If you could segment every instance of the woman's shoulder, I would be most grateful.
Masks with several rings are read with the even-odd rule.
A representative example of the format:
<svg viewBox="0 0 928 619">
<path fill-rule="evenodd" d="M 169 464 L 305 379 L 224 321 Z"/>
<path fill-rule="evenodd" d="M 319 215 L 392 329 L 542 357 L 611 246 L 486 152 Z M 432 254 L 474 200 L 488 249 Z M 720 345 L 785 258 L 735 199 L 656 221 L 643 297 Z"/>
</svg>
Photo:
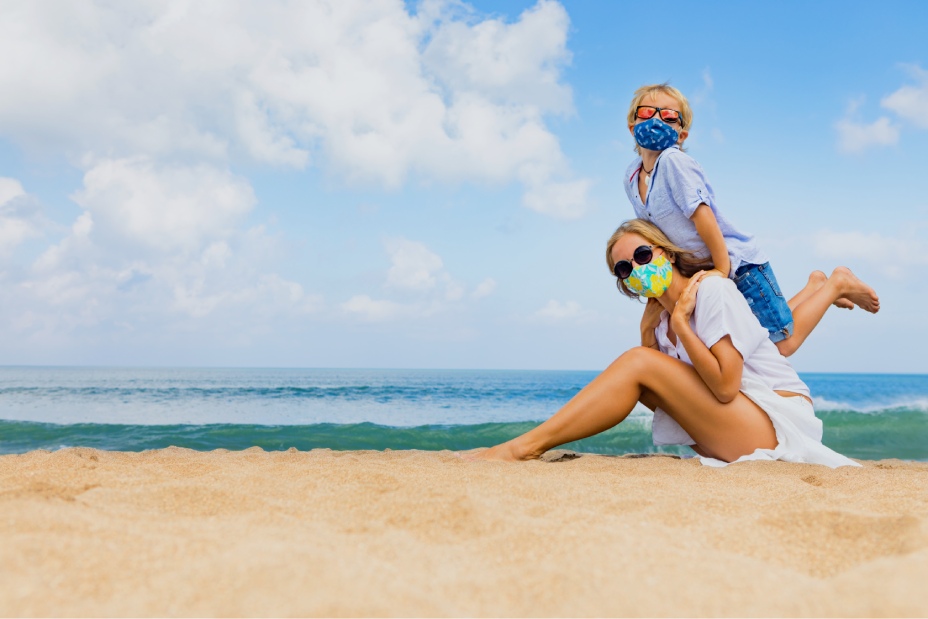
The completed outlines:
<svg viewBox="0 0 928 619">
<path fill-rule="evenodd" d="M 767 330 L 761 326 L 744 297 L 732 280 L 718 276 L 711 276 L 702 280 L 697 291 L 696 305 L 694 313 L 696 332 L 709 348 L 726 335 L 731 336 L 734 345 L 745 359 L 751 357 L 764 340 L 769 342 Z"/>
<path fill-rule="evenodd" d="M 697 293 L 697 301 L 699 296 L 704 294 L 718 297 L 735 295 L 742 296 L 734 282 L 730 279 L 723 277 L 714 275 L 703 278 L 699 285 Z"/>
<path fill-rule="evenodd" d="M 732 280 L 719 276 L 710 276 L 700 280 L 696 301 L 696 311 L 700 314 L 712 313 L 722 307 L 745 309 L 750 313 L 750 309 L 747 305 L 745 299 Z"/>
</svg>

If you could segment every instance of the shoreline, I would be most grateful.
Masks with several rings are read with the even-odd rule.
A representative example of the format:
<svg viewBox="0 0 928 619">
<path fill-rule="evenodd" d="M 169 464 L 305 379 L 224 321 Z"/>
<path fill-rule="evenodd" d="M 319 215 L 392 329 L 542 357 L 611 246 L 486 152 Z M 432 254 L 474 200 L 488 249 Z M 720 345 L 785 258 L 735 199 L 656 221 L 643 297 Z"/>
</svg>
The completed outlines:
<svg viewBox="0 0 928 619">
<path fill-rule="evenodd" d="M 318 615 L 413 616 L 611 616 L 618 615 L 757 616 L 925 616 L 928 609 L 922 590 L 928 564 L 928 463 L 896 460 L 862 461 L 862 468 L 755 462 L 714 469 L 687 458 L 565 455 L 556 449 L 545 461 L 516 464 L 463 461 L 450 452 L 402 451 L 197 451 L 175 448 L 130 453 L 71 448 L 0 456 L 0 541 L 0 614 L 44 616 Z"/>
</svg>

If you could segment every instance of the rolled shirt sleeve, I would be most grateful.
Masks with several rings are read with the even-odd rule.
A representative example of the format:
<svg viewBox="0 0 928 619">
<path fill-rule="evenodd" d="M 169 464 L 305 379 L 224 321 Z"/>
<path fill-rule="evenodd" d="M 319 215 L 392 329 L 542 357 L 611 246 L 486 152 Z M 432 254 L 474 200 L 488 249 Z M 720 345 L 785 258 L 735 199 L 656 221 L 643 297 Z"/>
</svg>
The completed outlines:
<svg viewBox="0 0 928 619">
<path fill-rule="evenodd" d="M 667 183 L 674 201 L 687 218 L 691 218 L 700 204 L 708 204 L 715 212 L 716 208 L 714 193 L 703 169 L 693 158 L 686 156 L 679 150 L 671 150 L 661 160 L 662 172 L 667 175 Z"/>
</svg>

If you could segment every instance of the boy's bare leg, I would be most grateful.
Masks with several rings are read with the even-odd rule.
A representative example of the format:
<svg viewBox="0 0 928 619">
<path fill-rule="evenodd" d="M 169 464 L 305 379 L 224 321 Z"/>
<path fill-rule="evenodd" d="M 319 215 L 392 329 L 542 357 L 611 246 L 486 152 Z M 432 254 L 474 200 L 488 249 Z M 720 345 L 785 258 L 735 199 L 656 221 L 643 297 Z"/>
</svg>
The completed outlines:
<svg viewBox="0 0 928 619">
<path fill-rule="evenodd" d="M 796 307 L 801 303 L 807 299 L 824 285 L 828 278 L 822 271 L 816 270 L 811 273 L 805 287 L 801 290 L 788 301 L 788 305 L 791 311 L 795 311 Z M 840 298 L 833 302 L 834 306 L 844 309 L 852 310 L 855 306 L 852 302 L 844 298 Z"/>
<path fill-rule="evenodd" d="M 777 444 L 774 428 L 765 412 L 741 393 L 731 402 L 724 404 L 718 401 L 692 366 L 652 349 L 637 347 L 622 355 L 548 420 L 521 436 L 485 451 L 469 454 L 469 459 L 510 460 L 534 459 L 555 446 L 588 437 L 613 427 L 625 419 L 639 400 L 644 399 L 650 406 L 659 406 L 674 418 L 696 442 L 700 452 L 729 462 L 758 448 L 775 448 Z"/>
<path fill-rule="evenodd" d="M 792 335 L 776 344 L 781 354 L 788 357 L 798 350 L 820 321 L 830 306 L 840 299 L 844 299 L 869 312 L 876 313 L 880 309 L 879 299 L 874 290 L 858 278 L 847 267 L 838 267 L 820 288 L 808 295 L 793 308 L 794 331 Z"/>
</svg>

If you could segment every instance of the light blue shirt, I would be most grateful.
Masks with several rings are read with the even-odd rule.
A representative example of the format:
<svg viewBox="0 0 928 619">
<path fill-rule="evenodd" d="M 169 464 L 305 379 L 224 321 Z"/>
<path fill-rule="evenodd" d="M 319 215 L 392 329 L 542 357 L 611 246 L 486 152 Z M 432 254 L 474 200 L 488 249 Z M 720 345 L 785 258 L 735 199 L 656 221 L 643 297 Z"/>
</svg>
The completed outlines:
<svg viewBox="0 0 928 619">
<path fill-rule="evenodd" d="M 714 213 L 724 238 L 731 262 L 730 278 L 741 265 L 766 263 L 768 259 L 755 243 L 753 235 L 740 231 L 719 212 L 713 191 L 703 170 L 699 164 L 675 145 L 663 151 L 659 156 L 651 175 L 651 180 L 646 202 L 642 202 L 638 188 L 638 176 L 642 162 L 639 156 L 627 169 L 624 179 L 625 190 L 638 218 L 644 219 L 657 225 L 674 244 L 703 258 L 711 257 L 708 248 L 699 235 L 691 218 L 700 204 L 707 204 Z"/>
</svg>

